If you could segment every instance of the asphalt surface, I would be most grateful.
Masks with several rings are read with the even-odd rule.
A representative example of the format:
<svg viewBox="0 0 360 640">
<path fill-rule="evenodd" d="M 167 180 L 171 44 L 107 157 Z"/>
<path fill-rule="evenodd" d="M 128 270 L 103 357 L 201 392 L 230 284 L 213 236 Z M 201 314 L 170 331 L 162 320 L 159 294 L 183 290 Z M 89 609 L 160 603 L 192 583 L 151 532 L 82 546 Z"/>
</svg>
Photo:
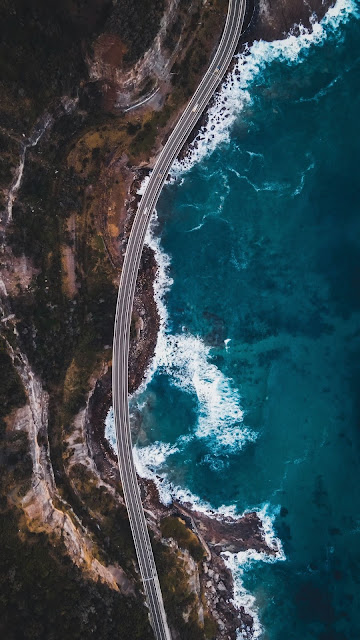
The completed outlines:
<svg viewBox="0 0 360 640">
<path fill-rule="evenodd" d="M 246 0 L 229 0 L 228 13 L 222 37 L 216 53 L 200 84 L 172 132 L 160 154 L 140 202 L 130 235 L 124 260 L 118 294 L 114 330 L 112 391 L 119 466 L 122 485 L 141 575 L 150 612 L 150 618 L 156 640 L 171 640 L 153 553 L 141 499 L 132 452 L 128 399 L 128 363 L 130 327 L 136 281 L 147 228 L 172 162 L 177 156 L 228 68 L 237 45 L 240 36 L 245 14 Z"/>
</svg>

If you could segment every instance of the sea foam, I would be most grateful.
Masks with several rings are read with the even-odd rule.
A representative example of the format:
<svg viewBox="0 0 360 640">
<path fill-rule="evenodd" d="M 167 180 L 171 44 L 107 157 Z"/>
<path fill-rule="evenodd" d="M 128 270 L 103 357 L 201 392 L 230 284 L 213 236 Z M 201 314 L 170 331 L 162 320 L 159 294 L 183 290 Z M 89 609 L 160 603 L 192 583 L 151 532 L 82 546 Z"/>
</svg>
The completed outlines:
<svg viewBox="0 0 360 640">
<path fill-rule="evenodd" d="M 359 18 L 359 6 L 355 0 L 337 0 L 334 6 L 330 8 L 322 20 L 318 22 L 315 14 L 311 20 L 311 28 L 307 29 L 301 25 L 297 26 L 296 34 L 292 31 L 286 38 L 270 42 L 256 41 L 250 46 L 246 46 L 243 52 L 235 56 L 235 64 L 233 70 L 227 76 L 207 113 L 208 119 L 206 125 L 202 127 L 185 157 L 174 162 L 170 173 L 172 180 L 178 179 L 180 175 L 189 169 L 214 150 L 219 144 L 229 142 L 231 127 L 241 111 L 252 103 L 251 86 L 270 63 L 277 61 L 290 65 L 302 63 L 306 58 L 310 49 L 315 45 L 320 46 L 332 37 L 335 42 L 340 40 L 338 28 L 352 17 Z"/>
<path fill-rule="evenodd" d="M 210 350 L 199 337 L 187 334 L 173 335 L 168 333 L 168 316 L 164 298 L 172 283 L 169 273 L 170 259 L 161 249 L 160 242 L 154 233 L 156 222 L 155 215 L 145 242 L 154 249 L 158 268 L 155 284 L 155 297 L 160 317 L 160 329 L 155 354 L 144 381 L 137 393 L 139 398 L 156 371 L 162 369 L 170 376 L 174 384 L 196 395 L 199 403 L 199 416 L 194 437 L 211 437 L 217 447 L 233 446 L 234 439 L 238 448 L 257 436 L 243 425 L 243 415 L 237 390 L 233 388 L 231 382 L 210 360 Z M 174 163 L 171 172 L 174 177 L 189 169 L 211 151 L 220 143 L 228 141 L 231 127 L 240 111 L 251 102 L 251 85 L 258 75 L 274 60 L 282 61 L 288 64 L 302 63 L 311 46 L 320 45 L 330 37 L 339 38 L 338 27 L 349 20 L 351 16 L 360 17 L 356 2 L 349 0 L 338 0 L 319 23 L 314 15 L 311 31 L 299 26 L 299 36 L 292 33 L 285 39 L 268 43 L 261 41 L 255 42 L 237 57 L 234 69 L 228 76 L 208 113 L 208 122 L 196 138 L 196 145 L 184 159 Z M 171 456 L 178 453 L 183 443 L 180 438 L 175 445 L 161 442 L 156 442 L 144 447 L 134 446 L 134 459 L 139 475 L 153 480 L 158 487 L 160 498 L 166 504 L 175 499 L 183 503 L 189 503 L 196 509 L 214 517 L 229 515 L 236 517 L 236 505 L 222 506 L 216 509 L 185 488 L 172 484 L 167 475 Z M 244 607 L 254 618 L 253 638 L 260 638 L 262 630 L 257 610 L 255 597 L 247 592 L 243 583 L 244 573 L 254 561 L 273 562 L 285 559 L 281 543 L 274 533 L 273 522 L 276 512 L 269 513 L 269 504 L 257 509 L 263 525 L 264 539 L 275 552 L 273 556 L 251 550 L 234 554 L 224 553 L 224 560 L 234 576 L 234 603 L 236 607 Z M 115 439 L 112 409 L 106 419 L 105 435 L 115 448 Z M 239 629 L 239 638 L 249 638 L 247 629 Z M 144 192 L 145 181 L 139 193 Z"/>
</svg>

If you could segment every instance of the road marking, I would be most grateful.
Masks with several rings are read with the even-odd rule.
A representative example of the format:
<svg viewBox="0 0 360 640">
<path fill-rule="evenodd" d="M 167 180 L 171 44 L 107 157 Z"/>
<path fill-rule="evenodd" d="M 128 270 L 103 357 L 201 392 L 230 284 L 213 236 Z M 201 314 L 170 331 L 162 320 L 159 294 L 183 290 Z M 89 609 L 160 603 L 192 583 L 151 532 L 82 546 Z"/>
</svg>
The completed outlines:
<svg viewBox="0 0 360 640">
<path fill-rule="evenodd" d="M 159 86 L 157 89 L 153 91 L 150 95 L 140 102 L 137 103 L 125 109 L 124 108 L 124 113 L 125 113 L 136 108 L 141 106 L 153 98 L 159 90 L 160 88 Z"/>
<path fill-rule="evenodd" d="M 156 206 L 163 182 L 169 170 L 172 161 L 196 119 L 194 114 L 199 115 L 205 106 L 219 81 L 219 74 L 224 72 L 232 57 L 243 21 L 245 9 L 245 0 L 229 0 L 228 12 L 223 34 L 218 49 L 218 62 L 217 69 L 212 80 L 210 73 L 205 75 L 193 97 L 194 108 L 186 108 L 165 145 L 155 166 L 162 169 L 154 172 L 144 193 L 141 207 L 145 220 L 138 219 L 130 234 L 119 289 L 115 320 L 113 358 L 113 398 L 119 465 L 125 499 L 141 575 L 148 577 L 143 578 L 146 596 L 156 640 L 171 640 L 167 622 L 148 529 L 141 501 L 140 489 L 137 482 L 133 459 L 129 420 L 127 375 L 131 310 L 135 292 L 136 276 L 138 271 L 143 245 L 143 239 L 151 214 Z M 151 567 L 153 574 L 150 578 L 147 571 Z M 152 580 L 153 585 L 147 585 Z"/>
</svg>

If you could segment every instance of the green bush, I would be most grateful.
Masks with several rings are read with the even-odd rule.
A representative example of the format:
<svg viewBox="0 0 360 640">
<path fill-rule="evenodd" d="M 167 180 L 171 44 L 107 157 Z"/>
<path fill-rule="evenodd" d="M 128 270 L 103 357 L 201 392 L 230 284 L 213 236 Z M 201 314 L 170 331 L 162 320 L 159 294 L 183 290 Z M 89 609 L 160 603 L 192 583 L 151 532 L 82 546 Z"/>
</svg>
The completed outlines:
<svg viewBox="0 0 360 640">
<path fill-rule="evenodd" d="M 204 632 L 198 622 L 198 602 L 195 594 L 189 590 L 188 576 L 183 562 L 174 555 L 174 552 L 160 542 L 153 540 L 154 553 L 164 600 L 164 603 L 169 623 L 173 625 L 178 631 L 182 640 L 205 640 Z M 184 621 L 183 613 L 189 614 L 188 622 Z"/>
<path fill-rule="evenodd" d="M 161 530 L 163 538 L 174 538 L 178 543 L 180 547 L 188 550 L 196 561 L 202 561 L 204 558 L 204 549 L 196 536 L 185 524 L 180 518 L 170 516 L 165 518 L 161 522 Z"/>
</svg>

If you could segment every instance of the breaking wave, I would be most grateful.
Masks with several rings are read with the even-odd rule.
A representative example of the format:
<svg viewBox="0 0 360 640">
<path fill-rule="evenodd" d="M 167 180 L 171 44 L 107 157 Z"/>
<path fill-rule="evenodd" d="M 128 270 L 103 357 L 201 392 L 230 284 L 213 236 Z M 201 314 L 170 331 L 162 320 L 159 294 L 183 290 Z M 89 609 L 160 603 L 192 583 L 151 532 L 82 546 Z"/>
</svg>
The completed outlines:
<svg viewBox="0 0 360 640">
<path fill-rule="evenodd" d="M 232 383 L 211 361 L 211 349 L 198 337 L 184 332 L 175 336 L 168 331 L 168 315 L 165 302 L 166 293 L 173 283 L 169 273 L 170 257 L 162 251 L 159 239 L 155 236 L 156 219 L 155 215 L 145 242 L 154 250 L 158 267 L 154 288 L 156 301 L 160 317 L 160 329 L 154 357 L 136 397 L 141 403 L 141 395 L 157 370 L 165 372 L 176 386 L 196 396 L 198 401 L 198 419 L 194 433 L 186 438 L 210 438 L 214 452 L 221 449 L 242 448 L 247 442 L 256 440 L 257 434 L 244 425 L 239 393 Z M 265 69 L 268 64 L 276 60 L 288 64 L 302 63 L 312 45 L 319 46 L 330 37 L 341 37 L 336 29 L 353 15 L 358 17 L 358 8 L 353 0 L 338 0 L 321 21 L 312 20 L 312 29 L 299 28 L 299 36 L 291 33 L 286 39 L 268 43 L 261 41 L 256 42 L 237 57 L 235 67 L 224 83 L 208 113 L 208 123 L 201 130 L 189 154 L 181 161 L 175 161 L 171 171 L 173 178 L 189 169 L 220 144 L 228 141 L 231 127 L 240 111 L 251 103 L 251 84 Z M 179 453 L 186 442 L 180 438 L 172 445 L 162 442 L 157 442 L 144 446 L 135 446 L 133 451 L 136 467 L 140 476 L 153 480 L 157 486 L 161 500 L 166 504 L 176 500 L 214 517 L 229 515 L 237 517 L 236 505 L 224 506 L 215 509 L 190 491 L 171 482 L 171 458 Z M 244 607 L 254 619 L 253 638 L 261 638 L 262 632 L 255 597 L 247 592 L 244 586 L 244 575 L 254 562 L 273 562 L 286 559 L 280 541 L 275 535 L 273 524 L 277 512 L 271 512 L 268 504 L 262 506 L 258 512 L 263 524 L 264 537 L 268 545 L 276 551 L 273 557 L 251 550 L 235 554 L 224 553 L 224 560 L 234 576 L 234 603 L 237 608 Z M 106 420 L 105 434 L 112 446 L 116 447 L 112 410 Z M 307 172 L 313 169 L 311 158 L 292 196 L 297 196 L 302 190 Z M 260 188 L 273 191 L 278 185 L 267 183 Z M 247 629 L 239 629 L 239 638 L 248 638 Z M 259 185 L 251 185 L 257 190 Z"/>
<path fill-rule="evenodd" d="M 172 179 L 178 178 L 183 172 L 188 170 L 215 149 L 219 144 L 228 142 L 230 138 L 230 130 L 239 113 L 247 106 L 251 105 L 251 86 L 256 79 L 266 68 L 269 64 L 275 61 L 284 62 L 291 65 L 300 63 L 305 60 L 310 49 L 315 45 L 319 46 L 332 37 L 339 39 L 339 26 L 346 23 L 352 16 L 359 17 L 359 8 L 355 0 L 337 0 L 334 7 L 330 8 L 322 20 L 318 22 L 315 14 L 311 21 L 311 29 L 307 29 L 301 25 L 297 25 L 297 32 L 292 32 L 284 39 L 271 42 L 255 41 L 250 47 L 246 46 L 244 51 L 236 56 L 236 62 L 233 70 L 226 78 L 219 92 L 215 95 L 214 102 L 207 114 L 208 118 L 206 125 L 202 127 L 194 141 L 190 146 L 188 154 L 181 160 L 176 160 L 173 164 L 171 171 Z"/>
</svg>

